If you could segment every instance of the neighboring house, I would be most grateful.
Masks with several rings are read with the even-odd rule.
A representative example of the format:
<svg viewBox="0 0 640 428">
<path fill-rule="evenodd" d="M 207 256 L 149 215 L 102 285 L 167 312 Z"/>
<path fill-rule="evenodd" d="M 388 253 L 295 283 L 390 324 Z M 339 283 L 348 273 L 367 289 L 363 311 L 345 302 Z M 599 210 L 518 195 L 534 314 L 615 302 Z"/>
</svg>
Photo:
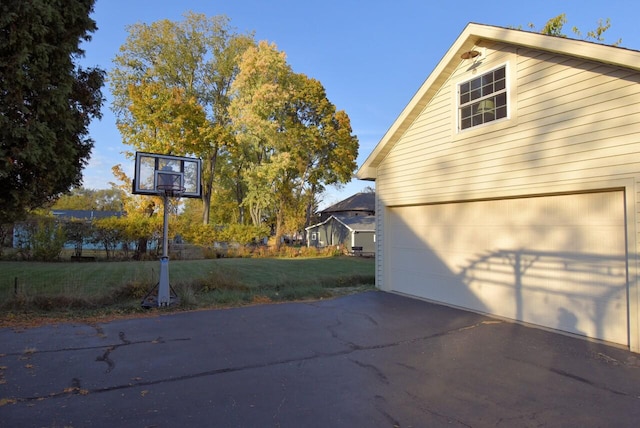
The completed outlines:
<svg viewBox="0 0 640 428">
<path fill-rule="evenodd" d="M 125 215 L 125 211 L 110 211 L 106 210 L 102 211 L 94 210 L 52 210 L 52 214 L 56 219 L 63 220 L 83 220 L 88 223 L 101 219 L 115 217 L 119 218 Z M 65 248 L 75 248 L 75 256 L 80 257 L 83 249 L 90 250 L 103 249 L 103 245 L 92 241 L 93 240 L 85 238 L 76 242 L 68 242 L 65 244 Z M 122 248 L 122 244 L 118 244 L 118 248 Z"/>
<path fill-rule="evenodd" d="M 366 255 L 373 255 L 375 251 L 375 193 L 369 192 L 356 194 L 325 209 L 319 213 L 321 222 L 306 228 L 307 246 L 322 248 L 329 246 L 339 247 L 349 254 Z"/>
<path fill-rule="evenodd" d="M 360 192 L 345 199 L 320 211 L 320 221 L 323 221 L 327 219 L 332 215 L 337 214 L 345 216 L 370 216 L 375 215 L 375 192 Z"/>
<path fill-rule="evenodd" d="M 83 220 L 89 222 L 98 219 L 113 217 L 121 217 L 126 214 L 122 211 L 108 211 L 86 210 L 52 210 L 51 215 L 58 220 L 64 221 L 73 220 Z M 19 247 L 21 242 L 24 242 L 27 238 L 27 230 L 22 223 L 16 223 L 14 227 L 12 243 L 14 248 Z M 81 248 L 90 249 L 100 248 L 100 246 L 91 242 L 83 242 L 78 250 L 78 243 L 73 243 L 67 242 L 64 247 L 67 248 L 72 248 L 76 247 L 76 250 L 81 252 Z"/>
<path fill-rule="evenodd" d="M 497 27 L 469 23 L 357 172 L 357 178 L 376 181 L 376 284 L 380 288 L 493 315 L 612 342 L 640 352 L 640 295 L 638 263 L 640 237 L 640 55 L 639 51 Z"/>
<path fill-rule="evenodd" d="M 351 254 L 360 255 L 373 255 L 375 252 L 375 216 L 355 216 L 335 214 L 331 216 L 323 222 L 306 228 L 308 246 L 314 246 L 320 248 L 331 246 L 338 246 L 346 252 Z"/>
</svg>

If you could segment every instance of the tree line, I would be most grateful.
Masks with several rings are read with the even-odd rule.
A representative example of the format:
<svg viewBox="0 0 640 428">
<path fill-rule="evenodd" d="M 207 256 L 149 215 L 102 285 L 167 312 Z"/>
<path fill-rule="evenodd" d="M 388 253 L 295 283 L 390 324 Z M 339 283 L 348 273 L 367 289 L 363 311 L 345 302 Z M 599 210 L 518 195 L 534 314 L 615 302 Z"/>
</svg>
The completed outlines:
<svg viewBox="0 0 640 428">
<path fill-rule="evenodd" d="M 48 215 L 33 215 L 24 221 L 0 225 L 0 257 L 5 257 L 9 259 L 51 261 L 60 259 L 64 248 L 69 246 L 73 248 L 72 259 L 82 259 L 87 249 L 98 250 L 102 258 L 124 260 L 132 259 L 143 260 L 152 255 L 157 256 L 162 247 L 163 219 L 159 216 L 129 215 L 119 212 L 109 217 L 89 219 L 68 217 L 56 217 Z M 169 233 L 172 238 L 170 246 L 188 242 L 199 249 L 205 257 L 215 257 L 224 253 L 217 251 L 217 243 L 234 243 L 240 246 L 256 245 L 269 236 L 269 230 L 264 227 L 236 224 L 215 227 L 196 222 L 189 222 L 178 216 L 171 216 L 169 223 Z M 13 248 L 9 254 L 4 254 L 5 247 Z M 248 248 L 246 254 L 252 253 Z"/>
<path fill-rule="evenodd" d="M 359 144 L 346 113 L 331 104 L 320 81 L 295 72 L 273 42 L 257 41 L 252 33 L 239 33 L 226 17 L 187 13 L 181 21 L 161 20 L 149 24 L 139 23 L 129 26 L 127 39 L 114 59 L 114 68 L 108 73 L 98 67 L 83 69 L 77 62 L 85 54 L 79 44 L 90 40 L 98 25 L 90 17 L 95 0 L 36 0 L 29 2 L 10 0 L 0 5 L 1 98 L 0 103 L 0 186 L 5 189 L 0 197 L 0 224 L 20 220 L 38 208 L 47 207 L 72 189 L 81 189 L 82 169 L 86 166 L 94 143 L 87 128 L 92 119 L 101 118 L 105 77 L 113 96 L 112 108 L 123 142 L 136 151 L 200 157 L 203 161 L 202 180 L 203 195 L 200 204 L 189 200 L 179 211 L 183 216 L 206 225 L 235 224 L 259 228 L 267 226 L 276 237 L 298 232 L 311 221 L 318 204 L 318 197 L 327 186 L 347 183 L 355 170 Z M 158 199 L 142 197 L 130 198 L 130 180 L 121 164 L 114 167 L 113 189 L 125 190 L 121 207 L 129 214 L 153 215 L 157 210 Z"/>
<path fill-rule="evenodd" d="M 311 223 L 320 195 L 327 186 L 349 182 L 356 167 L 358 144 L 346 112 L 337 109 L 328 99 L 325 89 L 319 81 L 293 70 L 275 44 L 256 40 L 251 33 L 238 33 L 226 16 L 207 17 L 201 14 L 187 13 L 182 21 L 161 20 L 150 24 L 139 23 L 128 27 L 129 36 L 114 60 L 115 66 L 108 76 L 114 100 L 112 107 L 123 142 L 138 151 L 198 157 L 203 160 L 202 179 L 203 196 L 200 204 L 185 202 L 185 215 L 194 220 L 200 214 L 202 224 L 234 224 L 270 227 L 278 243 L 282 236 L 299 232 Z M 113 169 L 123 188 L 130 188 L 131 177 L 127 177 L 120 165 Z"/>
</svg>

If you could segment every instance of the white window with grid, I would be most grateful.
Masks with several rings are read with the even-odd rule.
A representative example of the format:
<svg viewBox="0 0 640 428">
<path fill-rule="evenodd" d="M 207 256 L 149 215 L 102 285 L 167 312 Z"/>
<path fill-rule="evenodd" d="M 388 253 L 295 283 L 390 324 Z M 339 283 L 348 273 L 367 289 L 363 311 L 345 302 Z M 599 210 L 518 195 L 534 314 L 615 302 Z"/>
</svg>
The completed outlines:
<svg viewBox="0 0 640 428">
<path fill-rule="evenodd" d="M 502 66 L 458 85 L 459 130 L 464 130 L 493 121 L 507 117 L 508 113 L 507 75 L 506 65 Z"/>
</svg>

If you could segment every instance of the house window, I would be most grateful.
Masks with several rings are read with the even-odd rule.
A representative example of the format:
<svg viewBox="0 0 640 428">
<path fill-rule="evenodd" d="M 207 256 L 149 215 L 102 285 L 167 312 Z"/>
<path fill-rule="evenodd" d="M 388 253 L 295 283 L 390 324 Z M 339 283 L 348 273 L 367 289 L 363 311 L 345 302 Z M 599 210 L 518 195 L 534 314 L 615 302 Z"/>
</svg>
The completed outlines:
<svg viewBox="0 0 640 428">
<path fill-rule="evenodd" d="M 506 66 L 503 66 L 459 85 L 459 125 L 461 130 L 466 129 L 499 119 L 507 117 L 507 103 Z"/>
<path fill-rule="evenodd" d="M 311 235 L 311 241 L 316 241 L 317 239 L 317 234 L 316 232 L 312 232 Z"/>
</svg>

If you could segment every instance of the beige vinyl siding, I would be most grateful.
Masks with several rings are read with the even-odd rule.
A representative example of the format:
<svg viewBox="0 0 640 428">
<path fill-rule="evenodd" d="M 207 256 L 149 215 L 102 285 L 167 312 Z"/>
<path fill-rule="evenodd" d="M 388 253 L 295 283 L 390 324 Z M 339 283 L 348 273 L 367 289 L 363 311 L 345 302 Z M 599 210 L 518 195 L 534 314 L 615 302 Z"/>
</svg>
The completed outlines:
<svg viewBox="0 0 640 428">
<path fill-rule="evenodd" d="M 511 108 L 517 107 L 517 118 L 491 123 L 460 133 L 454 133 L 451 124 L 456 122 L 455 92 L 457 83 L 473 76 L 467 70 L 467 64 L 461 64 L 458 70 L 437 93 L 422 113 L 409 128 L 378 168 L 378 189 L 387 205 L 410 204 L 488 196 L 487 192 L 498 195 L 507 190 L 514 195 L 535 185 L 540 186 L 566 184 L 587 179 L 609 180 L 636 174 L 640 169 L 639 146 L 640 94 L 637 76 L 625 70 L 594 63 L 521 49 L 517 53 L 499 52 L 486 48 L 486 62 L 478 68 L 477 74 L 508 61 L 516 80 Z M 496 44 L 495 49 L 508 48 Z"/>
</svg>

